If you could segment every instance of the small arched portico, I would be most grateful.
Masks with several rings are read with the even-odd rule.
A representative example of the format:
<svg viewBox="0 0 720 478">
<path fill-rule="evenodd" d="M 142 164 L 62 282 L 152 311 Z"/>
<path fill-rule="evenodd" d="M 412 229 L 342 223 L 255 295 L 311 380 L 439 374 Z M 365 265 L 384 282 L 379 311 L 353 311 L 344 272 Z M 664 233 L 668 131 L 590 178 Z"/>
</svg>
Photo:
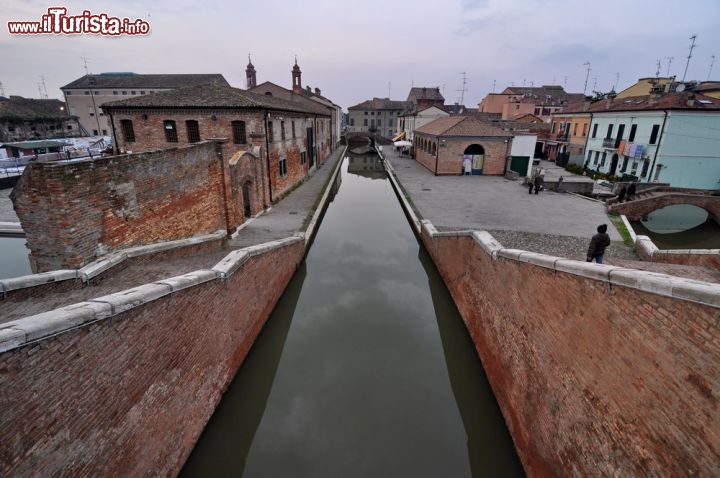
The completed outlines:
<svg viewBox="0 0 720 478">
<path fill-rule="evenodd" d="M 468 158 L 471 160 L 472 168 L 472 175 L 481 175 L 483 170 L 483 166 L 485 153 L 483 146 L 476 144 L 472 144 L 464 150 L 463 159 Z"/>
</svg>

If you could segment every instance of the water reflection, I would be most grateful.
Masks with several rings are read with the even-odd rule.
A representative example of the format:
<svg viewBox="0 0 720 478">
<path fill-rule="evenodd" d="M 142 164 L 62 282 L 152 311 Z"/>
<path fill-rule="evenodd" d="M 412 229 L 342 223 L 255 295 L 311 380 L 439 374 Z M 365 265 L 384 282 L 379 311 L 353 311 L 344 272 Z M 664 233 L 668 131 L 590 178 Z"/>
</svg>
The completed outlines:
<svg viewBox="0 0 720 478">
<path fill-rule="evenodd" d="M 650 213 L 646 221 L 632 221 L 631 225 L 636 234 L 649 236 L 658 248 L 663 249 L 715 249 L 720 248 L 720 228 L 716 222 L 710 218 L 705 210 L 693 205 L 673 205 Z"/>
<path fill-rule="evenodd" d="M 16 277 L 31 274 L 32 272 L 29 261 L 29 250 L 26 246 L 26 239 L 23 237 L 4 237 L 0 236 L 0 279 Z"/>
<path fill-rule="evenodd" d="M 250 418 L 224 417 L 224 410 L 234 410 L 242 416 L 245 405 L 221 406 L 200 440 L 217 435 L 210 445 L 197 446 L 183 476 L 310 476 L 317 477 L 420 476 L 518 476 L 522 473 L 496 404 L 483 380 L 482 370 L 469 337 L 459 338 L 462 323 L 445 289 L 440 288 L 435 270 L 417 259 L 422 252 L 387 181 L 348 172 L 349 160 L 343 164 L 343 184 L 327 211 L 306 261 L 306 275 L 295 307 L 279 320 L 274 312 L 271 320 L 291 321 L 282 349 L 278 363 L 272 367 L 274 379 L 270 391 L 243 380 L 246 373 L 261 374 L 265 371 L 245 372 L 257 362 L 247 360 L 232 387 L 239 395 L 258 394 L 244 400 L 256 404 Z M 251 428 L 241 444 L 235 444 L 234 433 L 216 425 L 229 421 Z M 224 465 L 236 446 L 235 454 L 246 457 L 243 466 Z M 484 457 L 499 457 L 491 465 Z M 268 336 L 263 332 L 256 347 Z M 229 394 L 222 400 L 237 400 Z M 252 439 L 248 452 L 245 442 Z M 263 413 L 258 426 L 257 413 Z"/>
</svg>

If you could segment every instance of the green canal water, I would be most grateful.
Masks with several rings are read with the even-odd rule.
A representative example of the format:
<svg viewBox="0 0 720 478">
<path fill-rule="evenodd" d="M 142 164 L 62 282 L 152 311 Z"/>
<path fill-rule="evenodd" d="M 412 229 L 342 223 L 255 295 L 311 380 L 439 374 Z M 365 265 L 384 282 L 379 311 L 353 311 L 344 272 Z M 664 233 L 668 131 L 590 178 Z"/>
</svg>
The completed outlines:
<svg viewBox="0 0 720 478">
<path fill-rule="evenodd" d="M 391 186 L 374 155 L 345 158 L 335 191 L 310 251 L 287 288 L 181 472 L 182 477 L 514 477 L 525 476 L 505 424 L 468 333 L 447 290 L 430 259 L 413 234 Z"/>
</svg>

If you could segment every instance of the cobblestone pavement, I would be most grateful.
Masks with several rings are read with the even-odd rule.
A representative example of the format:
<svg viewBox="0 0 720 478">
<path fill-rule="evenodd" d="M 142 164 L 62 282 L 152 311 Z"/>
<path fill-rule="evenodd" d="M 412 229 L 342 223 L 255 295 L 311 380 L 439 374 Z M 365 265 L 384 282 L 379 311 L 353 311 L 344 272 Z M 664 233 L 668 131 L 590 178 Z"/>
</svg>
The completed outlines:
<svg viewBox="0 0 720 478">
<path fill-rule="evenodd" d="M 387 146 L 383 151 L 393 167 L 400 183 L 409 196 L 416 213 L 422 218 L 430 220 L 439 230 L 487 230 L 505 247 L 524 250 L 584 261 L 591 236 L 595 233 L 598 224 L 607 223 L 612 242 L 606 251 L 605 263 L 613 265 L 720 283 L 720 272 L 710 268 L 646 262 L 640 260 L 633 248 L 625 245 L 619 233 L 606 214 L 604 203 L 569 194 L 546 191 L 530 195 L 520 180 L 510 180 L 498 177 L 468 176 L 435 176 L 414 160 L 399 156 Z M 552 174 L 561 174 L 542 164 Z M 565 172 L 567 178 L 572 174 Z"/>
</svg>

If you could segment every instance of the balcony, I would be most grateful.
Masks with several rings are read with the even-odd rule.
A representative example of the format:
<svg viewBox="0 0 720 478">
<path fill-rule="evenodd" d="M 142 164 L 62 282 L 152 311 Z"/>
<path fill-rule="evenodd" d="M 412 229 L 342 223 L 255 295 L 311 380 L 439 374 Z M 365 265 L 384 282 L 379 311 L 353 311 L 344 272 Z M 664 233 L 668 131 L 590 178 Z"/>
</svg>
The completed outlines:
<svg viewBox="0 0 720 478">
<path fill-rule="evenodd" d="M 603 141 L 602 146 L 603 148 L 614 149 L 616 148 L 616 140 L 613 138 L 604 138 Z"/>
</svg>

